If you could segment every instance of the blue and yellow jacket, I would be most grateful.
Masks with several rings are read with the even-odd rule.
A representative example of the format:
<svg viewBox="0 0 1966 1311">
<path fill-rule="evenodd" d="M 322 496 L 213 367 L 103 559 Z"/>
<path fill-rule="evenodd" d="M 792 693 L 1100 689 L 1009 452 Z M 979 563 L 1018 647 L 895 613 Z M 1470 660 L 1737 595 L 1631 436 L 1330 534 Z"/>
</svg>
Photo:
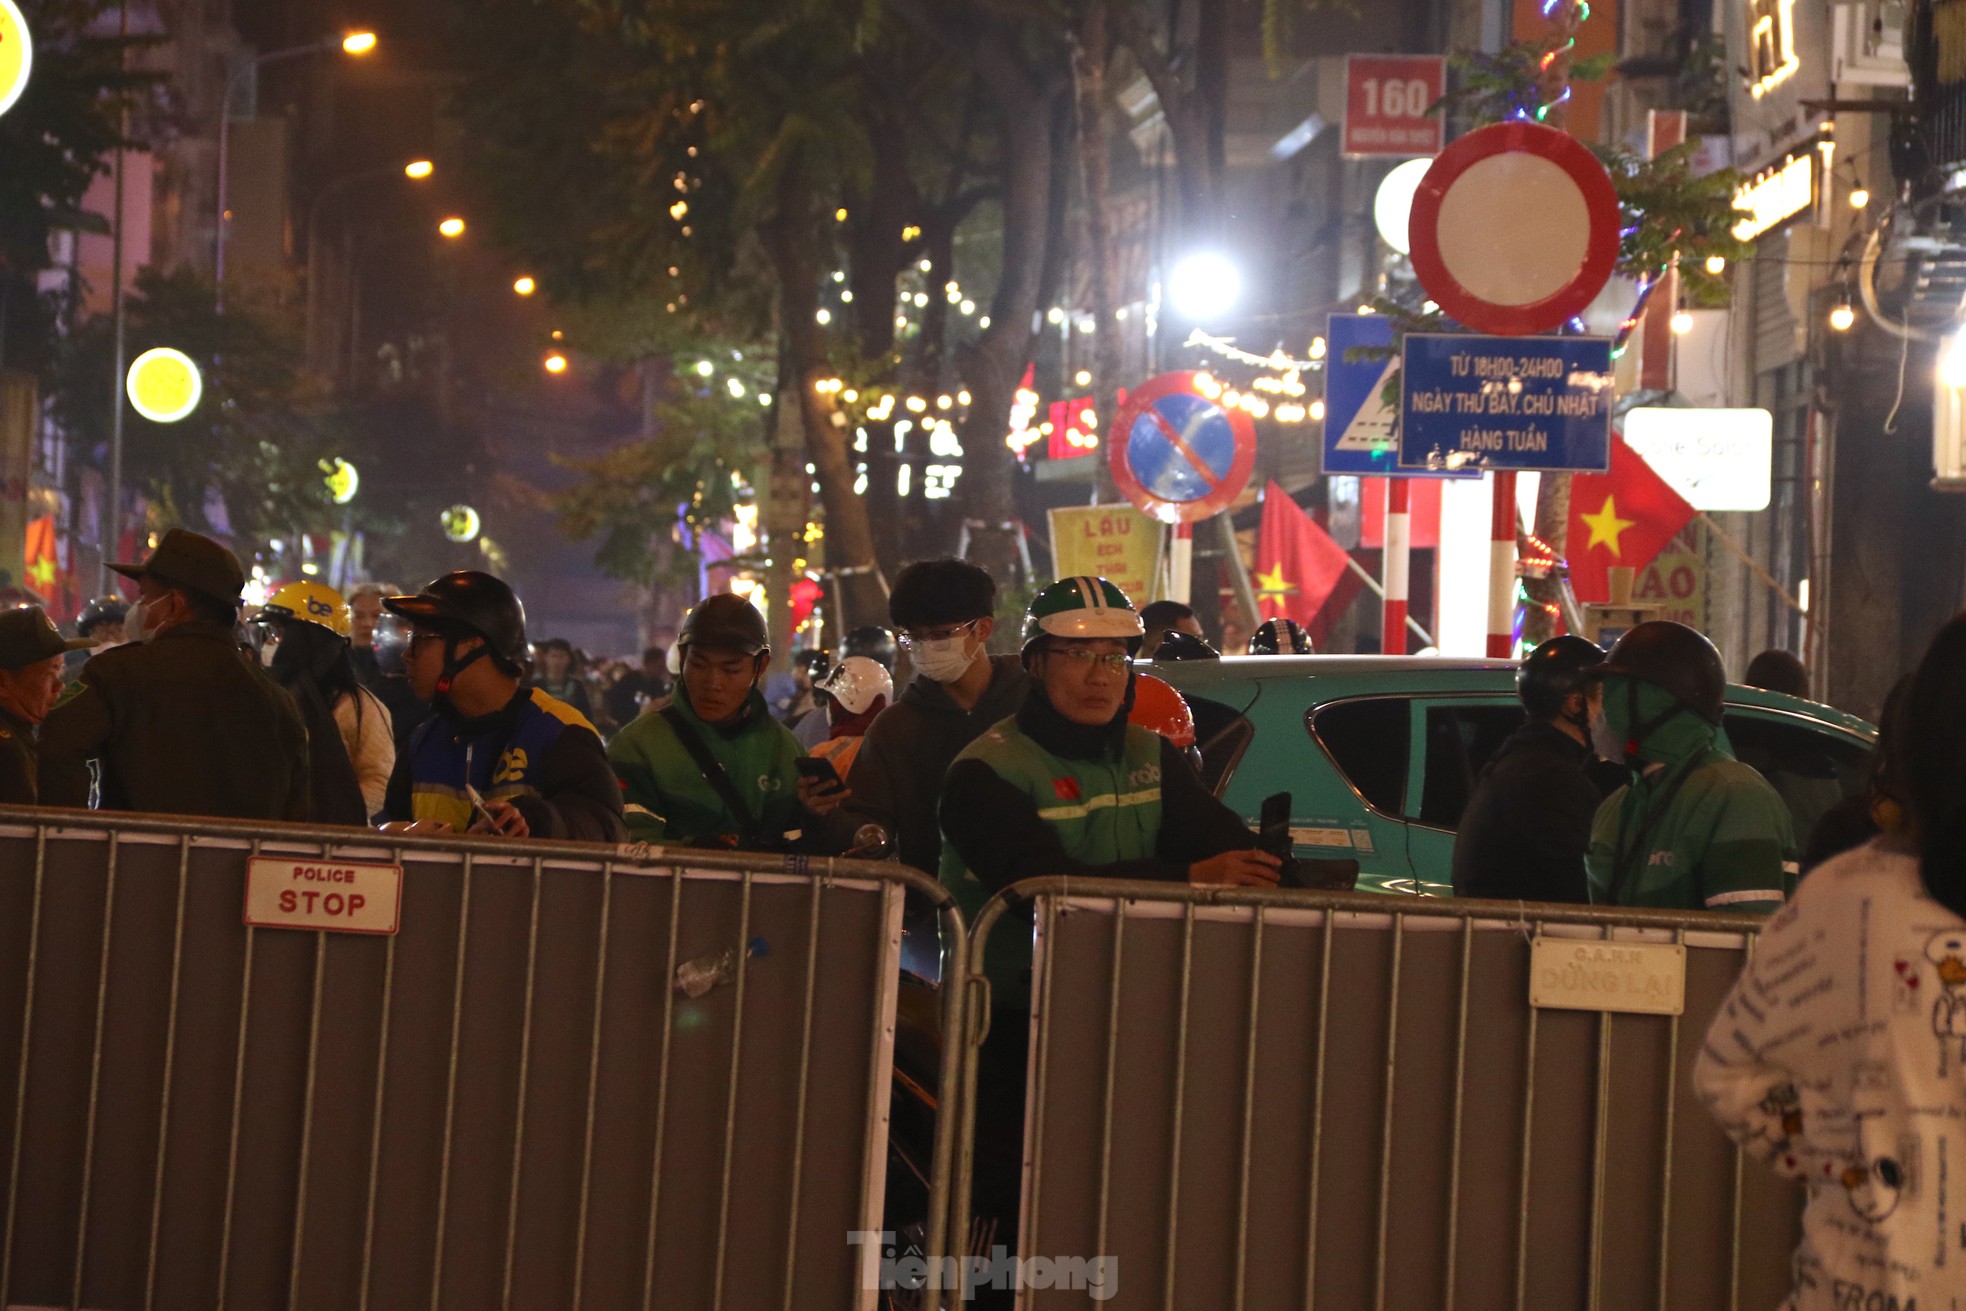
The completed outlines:
<svg viewBox="0 0 1966 1311">
<path fill-rule="evenodd" d="M 469 827 L 472 807 L 464 789 L 467 782 L 486 800 L 507 800 L 523 814 L 534 838 L 618 842 L 625 840 L 620 791 L 597 732 L 581 713 L 536 688 L 521 688 L 502 711 L 468 721 L 441 712 L 417 727 L 399 757 L 385 797 L 384 815 L 391 820 L 440 820 L 461 831 Z"/>
</svg>

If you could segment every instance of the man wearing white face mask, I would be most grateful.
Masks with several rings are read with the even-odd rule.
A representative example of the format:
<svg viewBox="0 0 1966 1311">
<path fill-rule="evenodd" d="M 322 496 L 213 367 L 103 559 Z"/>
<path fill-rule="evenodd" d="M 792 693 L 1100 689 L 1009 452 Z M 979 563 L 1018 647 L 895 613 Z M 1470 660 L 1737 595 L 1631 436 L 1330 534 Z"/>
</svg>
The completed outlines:
<svg viewBox="0 0 1966 1311">
<path fill-rule="evenodd" d="M 890 616 L 916 672 L 894 704 L 873 719 L 846 781 L 851 794 L 826 831 L 842 844 L 863 825 L 876 824 L 888 832 L 901 862 L 933 874 L 942 854 L 937 805 L 943 778 L 955 757 L 988 727 L 1016 712 L 1029 686 L 1029 677 L 1017 655 L 990 656 L 986 646 L 994 627 L 996 585 L 987 571 L 964 560 L 946 559 L 912 563 L 898 574 L 889 597 Z"/>
</svg>

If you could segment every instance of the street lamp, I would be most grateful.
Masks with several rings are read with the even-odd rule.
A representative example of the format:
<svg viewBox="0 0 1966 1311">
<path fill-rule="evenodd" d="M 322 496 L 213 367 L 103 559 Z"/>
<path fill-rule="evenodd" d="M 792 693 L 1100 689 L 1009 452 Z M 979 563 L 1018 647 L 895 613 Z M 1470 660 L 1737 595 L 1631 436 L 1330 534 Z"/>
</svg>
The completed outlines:
<svg viewBox="0 0 1966 1311">
<path fill-rule="evenodd" d="M 434 163 L 427 159 L 418 159 L 405 164 L 403 171 L 405 176 L 413 180 L 421 180 L 429 178 L 434 172 Z"/>
<path fill-rule="evenodd" d="M 239 63 L 228 78 L 221 107 L 218 149 L 218 186 L 215 247 L 216 309 L 223 313 L 227 242 L 229 230 L 229 182 L 230 128 L 233 100 L 243 78 L 249 71 L 255 74 L 265 65 L 338 49 L 351 56 L 364 56 L 376 49 L 377 37 L 373 32 L 363 31 L 270 52 Z"/>
<path fill-rule="evenodd" d="M 1197 252 L 1185 256 L 1174 265 L 1169 275 L 1169 296 L 1176 311 L 1191 322 L 1204 323 L 1218 318 L 1233 307 L 1241 292 L 1241 274 L 1227 258 L 1217 252 Z"/>
<path fill-rule="evenodd" d="M 548 374 L 558 375 L 565 372 L 569 366 L 567 358 L 562 354 L 555 352 L 544 357 L 543 366 Z"/>
<path fill-rule="evenodd" d="M 438 226 L 439 233 L 447 239 L 456 239 L 462 236 L 466 229 L 465 221 L 461 217 L 452 216 L 444 219 Z"/>
<path fill-rule="evenodd" d="M 513 289 L 516 294 L 522 297 L 531 296 L 537 289 L 536 279 L 528 275 L 522 275 L 513 282 Z"/>
</svg>

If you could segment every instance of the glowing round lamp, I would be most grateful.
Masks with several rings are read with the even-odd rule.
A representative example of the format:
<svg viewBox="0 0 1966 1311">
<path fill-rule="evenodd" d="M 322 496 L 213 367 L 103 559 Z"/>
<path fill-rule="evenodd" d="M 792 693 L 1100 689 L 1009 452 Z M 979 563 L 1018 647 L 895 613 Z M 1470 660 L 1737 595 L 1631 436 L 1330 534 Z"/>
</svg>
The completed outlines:
<svg viewBox="0 0 1966 1311">
<path fill-rule="evenodd" d="M 133 408 L 144 418 L 160 424 L 181 421 L 195 410 L 202 396 L 202 375 L 193 360 L 180 351 L 165 346 L 143 352 L 131 364 L 126 377 L 126 393 Z"/>
<path fill-rule="evenodd" d="M 324 481 L 336 505 L 348 505 L 357 495 L 360 484 L 360 477 L 356 466 L 344 459 L 338 457 L 330 461 L 320 461 L 326 473 Z"/>
<path fill-rule="evenodd" d="M 1431 157 L 1406 160 L 1389 171 L 1380 184 L 1375 195 L 1373 210 L 1375 227 L 1388 246 L 1402 254 L 1410 253 L 1408 221 L 1416 191 L 1432 163 Z"/>
<path fill-rule="evenodd" d="M 25 90 L 32 68 L 32 41 L 23 15 L 13 0 L 0 0 L 0 114 L 6 113 Z"/>
<path fill-rule="evenodd" d="M 459 504 L 449 507 L 441 513 L 440 522 L 445 536 L 453 542 L 468 543 L 477 537 L 482 526 L 478 512 L 468 505 Z"/>
</svg>

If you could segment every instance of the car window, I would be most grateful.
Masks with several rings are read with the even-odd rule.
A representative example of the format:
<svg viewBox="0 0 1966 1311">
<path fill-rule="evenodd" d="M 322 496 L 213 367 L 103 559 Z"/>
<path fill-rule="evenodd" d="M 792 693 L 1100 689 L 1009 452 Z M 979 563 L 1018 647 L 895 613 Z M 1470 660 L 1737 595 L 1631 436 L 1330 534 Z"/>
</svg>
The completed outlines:
<svg viewBox="0 0 1966 1311">
<path fill-rule="evenodd" d="M 1862 791 L 1867 780 L 1870 752 L 1863 744 L 1803 722 L 1734 711 L 1725 714 L 1724 725 L 1738 759 L 1752 766 L 1768 780 L 1791 811 L 1797 845 L 1803 846 L 1823 814 L 1844 797 Z"/>
<path fill-rule="evenodd" d="M 1423 783 L 1418 818 L 1422 824 L 1449 830 L 1456 830 L 1476 779 L 1491 755 L 1524 723 L 1524 711 L 1514 700 L 1497 700 L 1491 703 L 1427 707 L 1426 713 L 1426 735 Z"/>
<path fill-rule="evenodd" d="M 1376 809 L 1391 815 L 1401 814 L 1409 756 L 1409 702 L 1406 698 L 1380 697 L 1338 702 L 1318 708 L 1311 716 L 1310 730 L 1353 787 Z"/>
</svg>

